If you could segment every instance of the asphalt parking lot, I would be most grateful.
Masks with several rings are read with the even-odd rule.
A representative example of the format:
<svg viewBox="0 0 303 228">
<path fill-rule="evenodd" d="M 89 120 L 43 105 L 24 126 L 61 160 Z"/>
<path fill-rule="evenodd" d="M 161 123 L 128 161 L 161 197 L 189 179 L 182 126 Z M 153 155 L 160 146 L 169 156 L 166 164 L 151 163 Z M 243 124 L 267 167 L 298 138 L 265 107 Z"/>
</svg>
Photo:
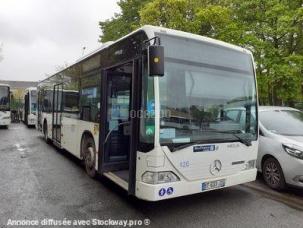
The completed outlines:
<svg viewBox="0 0 303 228">
<path fill-rule="evenodd" d="M 86 221 L 94 219 L 103 220 L 109 219 L 116 220 L 147 220 L 151 223 L 141 226 L 158 227 L 286 227 L 303 227 L 303 190 L 290 189 L 281 193 L 273 191 L 266 187 L 260 178 L 256 182 L 224 189 L 155 203 L 151 203 L 128 197 L 126 193 L 110 181 L 101 177 L 96 180 L 90 179 L 86 174 L 79 161 L 69 154 L 45 143 L 40 133 L 34 129 L 29 129 L 22 124 L 12 124 L 8 130 L 0 129 L 0 219 L 0 227 L 15 227 L 8 224 L 9 220 L 35 219 L 40 220 L 46 219 L 63 220 L 82 220 Z M 116 225 L 112 227 L 122 227 Z"/>
</svg>

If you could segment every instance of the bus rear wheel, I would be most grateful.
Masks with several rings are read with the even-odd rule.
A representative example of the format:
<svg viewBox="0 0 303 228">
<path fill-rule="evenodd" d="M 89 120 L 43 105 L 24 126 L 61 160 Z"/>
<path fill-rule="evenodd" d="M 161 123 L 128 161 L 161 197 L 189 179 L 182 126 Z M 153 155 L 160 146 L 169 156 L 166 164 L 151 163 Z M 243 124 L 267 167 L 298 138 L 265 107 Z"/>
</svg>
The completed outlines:
<svg viewBox="0 0 303 228">
<path fill-rule="evenodd" d="M 82 140 L 81 147 L 81 151 L 83 156 L 86 173 L 92 178 L 95 178 L 96 176 L 96 171 L 95 167 L 96 161 L 96 149 L 94 141 L 92 137 L 90 136 L 84 136 Z"/>
<path fill-rule="evenodd" d="M 46 143 L 50 143 L 50 141 L 48 137 L 48 129 L 46 121 L 43 125 L 43 129 L 44 139 L 46 142 Z"/>
</svg>

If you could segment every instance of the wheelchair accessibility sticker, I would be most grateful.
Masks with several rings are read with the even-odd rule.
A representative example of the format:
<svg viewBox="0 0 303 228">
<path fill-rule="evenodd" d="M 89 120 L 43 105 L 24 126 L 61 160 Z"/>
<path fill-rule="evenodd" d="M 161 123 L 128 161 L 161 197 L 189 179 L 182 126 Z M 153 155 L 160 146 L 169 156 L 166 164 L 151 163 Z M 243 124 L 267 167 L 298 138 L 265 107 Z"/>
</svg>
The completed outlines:
<svg viewBox="0 0 303 228">
<path fill-rule="evenodd" d="M 164 196 L 166 192 L 165 188 L 161 188 L 159 191 L 159 196 Z"/>
<path fill-rule="evenodd" d="M 168 187 L 167 189 L 163 188 L 162 187 L 159 191 L 159 196 L 161 196 L 161 197 L 165 195 L 165 194 L 170 195 L 172 195 L 174 191 L 173 187 Z"/>
<path fill-rule="evenodd" d="M 166 192 L 167 192 L 168 196 L 169 195 L 173 194 L 173 188 L 171 187 L 169 187 Z"/>
</svg>

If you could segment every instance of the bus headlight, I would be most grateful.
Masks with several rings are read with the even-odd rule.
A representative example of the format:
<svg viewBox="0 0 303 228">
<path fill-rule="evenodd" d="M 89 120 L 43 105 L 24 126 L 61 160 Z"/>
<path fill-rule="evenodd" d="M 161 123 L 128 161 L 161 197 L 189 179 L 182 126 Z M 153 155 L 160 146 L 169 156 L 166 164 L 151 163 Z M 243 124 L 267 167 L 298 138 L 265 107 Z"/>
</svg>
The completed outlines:
<svg viewBox="0 0 303 228">
<path fill-rule="evenodd" d="M 154 172 L 146 171 L 142 176 L 142 180 L 144 183 L 153 184 L 160 184 L 164 183 L 175 182 L 180 180 L 180 178 L 174 174 L 175 173 L 169 171 L 159 172 Z"/>
<path fill-rule="evenodd" d="M 256 160 L 251 160 L 247 161 L 244 165 L 244 169 L 242 170 L 247 170 L 252 169 L 256 167 Z"/>
</svg>

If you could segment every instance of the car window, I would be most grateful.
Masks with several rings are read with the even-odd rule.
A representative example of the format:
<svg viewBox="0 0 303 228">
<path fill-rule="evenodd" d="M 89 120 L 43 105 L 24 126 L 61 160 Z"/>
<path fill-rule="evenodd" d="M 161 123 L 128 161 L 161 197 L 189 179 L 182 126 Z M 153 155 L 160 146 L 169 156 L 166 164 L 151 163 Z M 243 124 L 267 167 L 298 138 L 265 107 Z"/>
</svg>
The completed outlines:
<svg viewBox="0 0 303 228">
<path fill-rule="evenodd" d="M 232 120 L 236 122 L 240 121 L 239 120 L 239 114 L 240 110 L 229 110 L 231 111 L 226 111 L 226 115 L 227 119 Z"/>
</svg>

